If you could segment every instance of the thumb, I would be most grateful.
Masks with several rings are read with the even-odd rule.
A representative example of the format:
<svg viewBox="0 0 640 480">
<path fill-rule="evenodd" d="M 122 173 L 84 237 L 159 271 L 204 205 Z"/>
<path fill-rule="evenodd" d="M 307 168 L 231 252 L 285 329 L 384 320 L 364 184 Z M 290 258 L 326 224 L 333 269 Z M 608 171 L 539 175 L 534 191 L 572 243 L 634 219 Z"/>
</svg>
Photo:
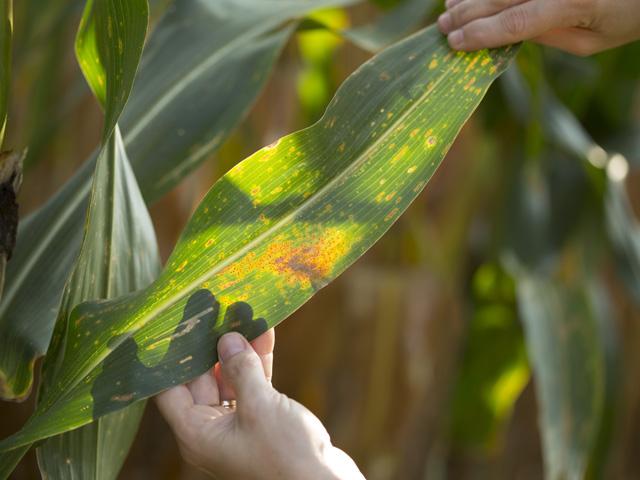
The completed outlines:
<svg viewBox="0 0 640 480">
<path fill-rule="evenodd" d="M 217 346 L 221 365 L 222 374 L 236 393 L 239 414 L 244 410 L 253 410 L 260 407 L 270 386 L 266 379 L 261 359 L 246 339 L 240 334 L 233 332 L 223 335 L 220 339 Z"/>
</svg>

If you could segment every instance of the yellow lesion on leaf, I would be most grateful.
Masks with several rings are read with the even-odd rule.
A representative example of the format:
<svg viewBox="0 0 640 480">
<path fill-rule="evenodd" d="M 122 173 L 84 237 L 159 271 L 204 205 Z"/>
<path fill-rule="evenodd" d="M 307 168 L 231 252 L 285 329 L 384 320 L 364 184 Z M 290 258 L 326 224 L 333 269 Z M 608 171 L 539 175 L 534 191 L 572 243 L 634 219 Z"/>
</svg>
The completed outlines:
<svg viewBox="0 0 640 480">
<path fill-rule="evenodd" d="M 399 210 L 398 208 L 394 208 L 388 213 L 384 219 L 385 222 L 387 222 L 391 220 L 398 214 Z"/>
<path fill-rule="evenodd" d="M 180 272 L 184 271 L 185 267 L 187 266 L 188 262 L 189 261 L 185 260 L 177 267 L 175 271 L 176 273 L 180 273 Z"/>
<path fill-rule="evenodd" d="M 437 143 L 437 137 L 434 136 L 430 136 L 426 139 L 425 143 L 425 147 L 429 149 L 433 148 Z"/>
<path fill-rule="evenodd" d="M 297 234 L 304 242 L 300 244 L 284 235 L 277 236 L 266 248 L 262 253 L 251 252 L 237 262 L 221 271 L 219 275 L 221 279 L 226 279 L 219 285 L 220 289 L 228 288 L 238 283 L 254 273 L 266 272 L 281 278 L 286 285 L 293 287 L 311 288 L 314 283 L 329 276 L 336 264 L 350 250 L 350 243 L 347 234 L 338 228 L 333 227 L 312 235 L 304 233 Z"/>
<path fill-rule="evenodd" d="M 437 59 L 432 59 L 428 67 L 430 71 L 431 70 L 433 70 L 438 67 L 438 63 Z"/>
<path fill-rule="evenodd" d="M 408 153 L 409 149 L 410 148 L 406 145 L 405 145 L 395 154 L 391 161 L 391 165 L 396 163 L 400 160 Z"/>
</svg>

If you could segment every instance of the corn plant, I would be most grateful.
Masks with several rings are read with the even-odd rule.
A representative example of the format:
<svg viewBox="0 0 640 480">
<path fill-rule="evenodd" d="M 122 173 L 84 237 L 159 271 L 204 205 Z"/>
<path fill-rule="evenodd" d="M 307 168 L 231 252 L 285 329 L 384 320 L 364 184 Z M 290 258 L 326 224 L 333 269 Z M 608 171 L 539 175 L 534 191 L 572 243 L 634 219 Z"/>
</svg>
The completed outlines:
<svg viewBox="0 0 640 480">
<path fill-rule="evenodd" d="M 41 474 L 53 478 L 116 478 L 134 438 L 148 397 L 209 370 L 216 361 L 216 340 L 227 331 L 238 331 L 251 339 L 281 322 L 352 264 L 377 242 L 426 186 L 461 129 L 497 77 L 513 111 L 512 117 L 526 126 L 526 156 L 561 155 L 577 160 L 605 205 L 600 225 L 611 243 L 598 249 L 619 259 L 619 274 L 637 300 L 640 260 L 637 225 L 624 184 L 628 162 L 598 145 L 552 93 L 535 49 L 514 47 L 466 54 L 453 52 L 433 26 L 409 36 L 433 1 L 405 0 L 375 23 L 339 31 L 309 14 L 320 8 L 357 5 L 359 0 L 176 0 L 172 2 L 137 0 L 52 1 L 46 13 L 55 19 L 85 4 L 76 39 L 76 56 L 87 83 L 104 112 L 101 141 L 85 164 L 46 204 L 21 221 L 14 250 L 12 240 L 0 245 L 0 262 L 9 259 L 0 309 L 0 397 L 24 401 L 33 389 L 35 361 L 44 356 L 35 412 L 21 430 L 0 442 L 0 477 L 6 478 L 29 448 L 35 446 Z M 580 478 L 598 471 L 598 449 L 610 404 L 611 355 L 602 339 L 612 327 L 598 295 L 601 291 L 588 250 L 589 235 L 570 238 L 570 226 L 557 227 L 554 208 L 572 208 L 572 184 L 566 181 L 552 199 L 540 162 L 528 161 L 512 170 L 509 198 L 503 205 L 509 226 L 500 261 L 512 277 L 538 398 L 546 473 L 549 478 Z M 285 45 L 297 30 L 328 29 L 375 55 L 344 82 L 320 119 L 308 128 L 286 136 L 246 158 L 216 182 L 198 206 L 166 264 L 161 267 L 154 231 L 147 209 L 222 146 L 255 103 Z M 0 0 L 0 142 L 7 118 L 12 29 L 10 0 Z M 559 251 L 573 241 L 588 266 L 561 269 Z M 13 153 L 0 179 L 11 184 L 13 210 L 22 154 Z M 27 169 L 36 161 L 26 157 Z"/>
<path fill-rule="evenodd" d="M 83 75 L 104 111 L 102 140 L 93 157 L 54 198 L 22 224 L 2 306 L 0 362 L 0 387 L 5 398 L 23 399 L 30 391 L 35 358 L 45 355 L 36 411 L 21 431 L 0 442 L 0 470 L 4 479 L 34 443 L 42 473 L 55 478 L 115 478 L 133 438 L 146 398 L 207 371 L 216 361 L 216 338 L 228 331 L 239 331 L 251 339 L 279 323 L 355 261 L 381 237 L 424 188 L 460 130 L 494 80 L 505 70 L 516 48 L 465 54 L 452 52 L 432 26 L 379 53 L 345 81 L 318 122 L 255 153 L 225 174 L 202 200 L 164 268 L 160 270 L 155 237 L 145 203 L 158 198 L 220 144 L 253 102 L 283 45 L 305 13 L 318 7 L 356 3 L 348 0 L 177 2 L 156 28 L 140 63 L 148 22 L 147 0 L 88 0 L 76 38 L 76 53 Z M 195 113 L 184 106 L 193 98 L 207 99 Z M 38 277 L 42 286 L 34 297 L 25 287 Z M 206 23 L 218 17 L 220 30 Z"/>
</svg>

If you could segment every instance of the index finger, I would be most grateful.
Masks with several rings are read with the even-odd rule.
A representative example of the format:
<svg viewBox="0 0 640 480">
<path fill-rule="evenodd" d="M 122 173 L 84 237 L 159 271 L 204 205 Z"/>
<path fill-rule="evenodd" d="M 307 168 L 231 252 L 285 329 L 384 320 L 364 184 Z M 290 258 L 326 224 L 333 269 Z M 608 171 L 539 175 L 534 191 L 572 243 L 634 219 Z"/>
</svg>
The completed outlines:
<svg viewBox="0 0 640 480">
<path fill-rule="evenodd" d="M 567 5 L 571 3 L 559 0 L 532 0 L 527 2 L 507 8 L 492 16 L 474 20 L 448 34 L 448 39 L 451 47 L 457 50 L 471 51 L 483 48 L 493 48 L 537 37 L 552 29 L 569 26 L 575 22 L 576 11 Z"/>
</svg>

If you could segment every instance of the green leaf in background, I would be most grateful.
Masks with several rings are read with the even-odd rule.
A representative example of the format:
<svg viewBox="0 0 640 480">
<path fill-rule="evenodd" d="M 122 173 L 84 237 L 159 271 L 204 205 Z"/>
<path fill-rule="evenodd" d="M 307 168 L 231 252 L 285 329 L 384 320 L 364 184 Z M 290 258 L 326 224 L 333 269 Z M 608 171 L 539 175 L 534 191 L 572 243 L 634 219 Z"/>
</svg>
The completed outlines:
<svg viewBox="0 0 640 480">
<path fill-rule="evenodd" d="M 527 346 L 533 369 L 540 414 L 540 424 L 542 435 L 546 477 L 552 480 L 579 480 L 585 478 L 591 455 L 595 447 L 600 428 L 604 398 L 604 355 L 594 311 L 586 291 L 578 287 L 568 285 L 564 282 L 554 281 L 547 276 L 521 272 L 517 276 L 517 289 L 521 316 L 524 323 Z"/>
<path fill-rule="evenodd" d="M 0 451 L 9 450 L 77 427 L 205 372 L 216 360 L 216 337 L 230 330 L 239 330 L 251 339 L 283 320 L 369 249 L 388 229 L 426 185 L 462 127 L 496 77 L 505 69 L 518 48 L 476 52 L 472 54 L 454 53 L 434 26 L 384 51 L 356 71 L 339 90 L 321 120 L 312 127 L 286 137 L 241 162 L 213 186 L 193 216 L 159 279 L 149 288 L 115 301 L 82 304 L 70 314 L 67 350 L 55 386 L 22 430 L 0 443 Z"/>
<path fill-rule="evenodd" d="M 66 287 L 50 349 L 44 364 L 39 397 L 46 400 L 49 390 L 55 389 L 54 380 L 64 363 L 69 314 L 73 307 L 86 300 L 113 298 L 146 287 L 155 279 L 160 270 L 160 262 L 153 226 L 125 153 L 119 131 L 117 127 L 98 161 L 81 252 Z M 84 427 L 46 440 L 37 448 L 38 462 L 44 476 L 50 478 L 115 479 L 122 465 L 137 431 L 139 421 L 144 410 L 144 402 L 138 402 L 120 411 L 107 415 Z"/>
<path fill-rule="evenodd" d="M 517 313 L 514 281 L 498 265 L 487 263 L 479 267 L 474 274 L 472 282 L 473 302 L 473 312 L 466 338 L 461 365 L 452 394 L 451 431 L 455 447 L 472 447 L 475 451 L 482 449 L 489 451 L 495 450 L 500 441 L 507 422 L 511 417 L 513 408 L 530 378 L 530 371 L 527 361 L 523 334 Z"/>
<path fill-rule="evenodd" d="M 76 54 L 81 68 L 93 93 L 105 109 L 105 119 L 103 131 L 103 141 L 109 137 L 129 97 L 144 44 L 149 14 L 147 0 L 87 0 L 76 40 Z"/>
<path fill-rule="evenodd" d="M 8 108 L 9 91 L 11 78 L 11 68 L 12 30 L 12 0 L 0 0 L 0 147 L 2 147 L 5 131 Z"/>
<path fill-rule="evenodd" d="M 404 0 L 388 12 L 385 13 L 374 23 L 345 30 L 340 33 L 365 51 L 376 52 L 393 43 L 420 26 L 429 12 L 434 8 L 435 4 L 434 0 Z"/>
<path fill-rule="evenodd" d="M 12 0 L 0 0 L 0 147 L 2 146 L 4 138 L 6 123 L 8 107 L 9 90 L 11 78 L 11 55 L 12 33 Z"/>
<path fill-rule="evenodd" d="M 636 303 L 640 304 L 640 227 L 625 187 L 625 175 L 612 174 L 609 178 L 605 205 L 607 230 L 612 243 L 615 249 L 617 263 L 625 284 L 632 295 Z M 612 160 L 621 173 L 629 169 L 625 162 L 624 157 L 618 156 Z"/>
<path fill-rule="evenodd" d="M 266 82 L 278 56 L 293 30 L 287 23 L 317 8 L 354 3 L 358 0 L 178 0 L 170 7 L 150 38 L 131 97 L 120 120 L 125 146 L 146 202 L 157 200 L 217 149 L 245 116 Z M 91 177 L 95 156 L 43 207 L 22 222 L 18 234 L 18 246 L 7 269 L 8 287 L 0 307 L 0 397 L 17 400 L 28 396 L 32 384 L 34 361 L 46 352 L 64 284 L 78 252 Z"/>
<path fill-rule="evenodd" d="M 38 400 L 44 402 L 55 388 L 58 371 L 64 364 L 69 332 L 69 314 L 75 306 L 84 301 L 116 297 L 141 289 L 152 282 L 160 271 L 160 261 L 152 223 L 128 161 L 120 133 L 116 126 L 117 118 L 128 97 L 142 50 L 148 16 L 146 0 L 138 0 L 124 4 L 122 0 L 99 0 L 94 4 L 89 0 L 77 40 L 78 59 L 94 91 L 105 108 L 105 116 L 114 125 L 105 127 L 102 147 L 96 166 L 80 254 L 65 288 L 51 346 L 43 366 Z M 43 478 L 115 479 L 125 459 L 138 428 L 145 402 L 139 402 L 119 411 L 105 416 L 86 426 L 45 440 L 37 449 L 38 461 Z M 0 477 L 6 477 L 30 446 L 26 445 L 0 458 Z M 97 50 L 84 47 L 97 44 Z"/>
</svg>

